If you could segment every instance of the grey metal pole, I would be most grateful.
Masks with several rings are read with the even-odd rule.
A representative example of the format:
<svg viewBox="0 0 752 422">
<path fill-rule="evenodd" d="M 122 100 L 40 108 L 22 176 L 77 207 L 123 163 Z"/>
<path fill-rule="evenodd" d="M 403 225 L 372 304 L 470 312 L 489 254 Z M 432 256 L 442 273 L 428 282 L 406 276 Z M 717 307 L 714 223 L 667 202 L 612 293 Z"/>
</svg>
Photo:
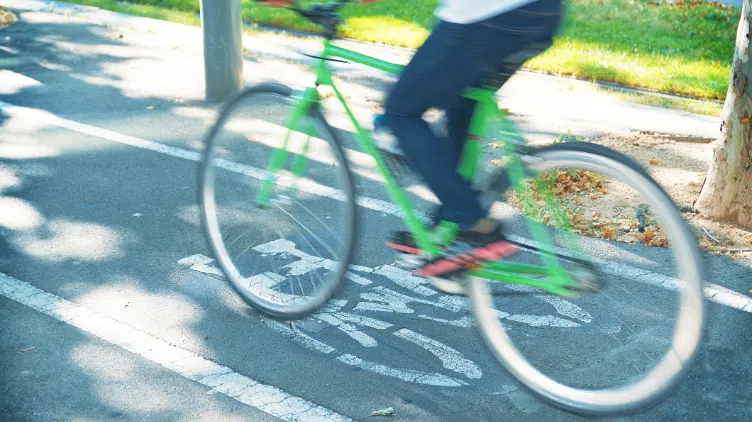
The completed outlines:
<svg viewBox="0 0 752 422">
<path fill-rule="evenodd" d="M 230 95 L 239 90 L 242 85 L 243 64 L 242 59 L 242 5 L 241 0 L 200 0 L 200 11 L 203 35 L 206 91 L 205 89 L 206 99 L 210 101 L 224 100 Z"/>
</svg>

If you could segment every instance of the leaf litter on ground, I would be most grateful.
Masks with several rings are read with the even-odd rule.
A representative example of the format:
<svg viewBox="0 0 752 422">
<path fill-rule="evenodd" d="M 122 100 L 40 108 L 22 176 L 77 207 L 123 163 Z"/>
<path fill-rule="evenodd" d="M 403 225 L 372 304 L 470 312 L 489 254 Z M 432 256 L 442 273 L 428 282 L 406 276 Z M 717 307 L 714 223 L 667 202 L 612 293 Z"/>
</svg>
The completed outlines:
<svg viewBox="0 0 752 422">
<path fill-rule="evenodd" d="M 540 175 L 537 182 L 528 184 L 532 195 L 532 206 L 524 206 L 515 192 L 507 197 L 509 204 L 521 209 L 526 216 L 556 228 L 556 222 L 542 197 L 540 189 L 544 188 L 563 204 L 566 217 L 573 233 L 626 243 L 662 247 L 670 247 L 667 234 L 648 208 L 639 202 L 641 198 L 621 189 L 599 174 L 578 170 L 559 169 Z M 700 248 L 711 252 L 736 256 L 745 255 L 752 259 L 752 231 L 730 223 L 714 221 L 703 216 L 693 205 L 700 192 L 713 155 L 713 144 L 686 142 L 663 136 L 639 132 L 620 131 L 607 134 L 599 138 L 586 140 L 624 153 L 637 161 L 660 184 L 679 207 L 685 220 L 696 235 Z M 499 160 L 493 160 L 496 165 L 504 164 Z M 706 231 L 711 233 L 712 238 L 706 235 Z"/>
</svg>

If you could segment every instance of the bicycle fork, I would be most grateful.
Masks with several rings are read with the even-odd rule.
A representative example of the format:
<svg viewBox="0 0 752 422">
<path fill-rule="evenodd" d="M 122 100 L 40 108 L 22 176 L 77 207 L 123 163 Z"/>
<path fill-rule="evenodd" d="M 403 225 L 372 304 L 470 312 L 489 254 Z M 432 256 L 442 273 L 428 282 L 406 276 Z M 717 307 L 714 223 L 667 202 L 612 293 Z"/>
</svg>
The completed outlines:
<svg viewBox="0 0 752 422">
<path fill-rule="evenodd" d="M 313 123 L 304 119 L 319 102 L 319 94 L 315 88 L 308 88 L 299 98 L 285 125 L 287 130 L 282 145 L 274 149 L 267 166 L 265 178 L 261 184 L 260 188 L 255 197 L 256 205 L 262 208 L 268 207 L 273 199 L 274 188 L 278 185 L 279 172 L 289 160 L 290 151 L 288 149 L 293 132 L 298 132 L 306 136 L 300 152 L 295 154 L 290 167 L 293 177 L 293 181 L 302 175 L 305 169 L 311 138 L 316 137 L 318 133 L 317 129 Z M 297 185 L 292 182 L 289 185 L 291 195 L 296 195 Z M 303 126 L 300 122 L 305 122 Z"/>
</svg>

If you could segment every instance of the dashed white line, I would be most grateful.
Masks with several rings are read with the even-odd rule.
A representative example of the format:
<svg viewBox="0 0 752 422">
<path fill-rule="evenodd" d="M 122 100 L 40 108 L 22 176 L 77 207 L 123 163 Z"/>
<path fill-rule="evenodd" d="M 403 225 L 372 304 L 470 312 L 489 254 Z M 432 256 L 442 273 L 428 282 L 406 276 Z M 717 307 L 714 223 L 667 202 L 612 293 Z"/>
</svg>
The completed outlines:
<svg viewBox="0 0 752 422">
<path fill-rule="evenodd" d="M 12 114 L 21 115 L 84 134 L 123 144 L 128 145 L 195 162 L 201 162 L 202 153 L 164 145 L 159 143 L 62 118 L 43 110 L 18 106 L 0 101 L 0 108 Z M 672 283 L 666 281 L 666 276 L 658 273 L 633 267 L 623 264 L 594 258 L 600 269 L 606 273 L 635 279 L 643 283 L 671 289 Z M 722 295 L 717 294 L 707 299 L 717 303 L 747 312 L 752 312 L 752 298 L 737 292 L 725 291 Z M 344 201 L 344 194 L 340 191 L 305 178 L 299 178 L 294 181 L 300 190 L 319 196 Z M 401 209 L 390 202 L 358 195 L 357 204 L 368 209 L 396 216 L 402 216 Z M 216 160 L 216 165 L 221 168 L 261 180 L 264 180 L 265 173 L 262 169 L 225 160 Z M 428 297 L 436 293 L 424 286 L 414 285 L 411 290 Z M 534 245 L 534 241 L 510 234 L 509 239 L 525 244 Z M 716 290 L 729 290 L 711 283 L 706 283 L 706 293 Z M 281 184 L 292 184 L 293 180 L 280 180 Z M 403 280 L 410 284 L 415 283 L 406 276 Z M 429 218 L 424 214 L 419 215 L 426 222 Z"/>
<path fill-rule="evenodd" d="M 218 392 L 271 415 L 287 421 L 350 421 L 352 420 L 335 412 L 285 392 L 275 387 L 263 384 L 233 371 L 229 368 L 206 359 L 189 351 L 170 344 L 119 321 L 115 320 L 35 287 L 30 284 L 0 273 L 0 294 L 8 298 L 87 332 L 99 338 L 138 355 L 184 377 L 209 387 Z"/>
</svg>

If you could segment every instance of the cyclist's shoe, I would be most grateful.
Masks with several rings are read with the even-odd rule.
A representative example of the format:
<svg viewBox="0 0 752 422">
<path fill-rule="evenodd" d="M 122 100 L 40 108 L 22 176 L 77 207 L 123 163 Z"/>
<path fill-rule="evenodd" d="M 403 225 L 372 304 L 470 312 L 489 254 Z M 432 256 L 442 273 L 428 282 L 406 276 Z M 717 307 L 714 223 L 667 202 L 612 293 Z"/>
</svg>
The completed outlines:
<svg viewBox="0 0 752 422">
<path fill-rule="evenodd" d="M 412 235 L 409 231 L 398 231 L 391 233 L 390 238 L 386 241 L 386 245 L 391 248 L 405 253 L 417 255 L 421 254 L 421 252 L 417 245 L 416 241 Z"/>
<path fill-rule="evenodd" d="M 476 268 L 479 261 L 493 261 L 502 259 L 516 252 L 517 247 L 505 239 L 500 226 L 488 234 L 465 230 L 460 231 L 455 241 L 448 245 L 446 252 L 413 273 L 421 277 L 446 277 L 463 270 Z"/>
<path fill-rule="evenodd" d="M 419 255 L 421 252 L 411 232 L 407 231 L 397 231 L 392 233 L 386 243 L 387 246 L 398 251 L 411 254 Z M 441 222 L 441 217 L 442 207 L 440 206 L 429 216 L 430 220 L 426 225 L 430 228 L 435 228 Z"/>
</svg>

